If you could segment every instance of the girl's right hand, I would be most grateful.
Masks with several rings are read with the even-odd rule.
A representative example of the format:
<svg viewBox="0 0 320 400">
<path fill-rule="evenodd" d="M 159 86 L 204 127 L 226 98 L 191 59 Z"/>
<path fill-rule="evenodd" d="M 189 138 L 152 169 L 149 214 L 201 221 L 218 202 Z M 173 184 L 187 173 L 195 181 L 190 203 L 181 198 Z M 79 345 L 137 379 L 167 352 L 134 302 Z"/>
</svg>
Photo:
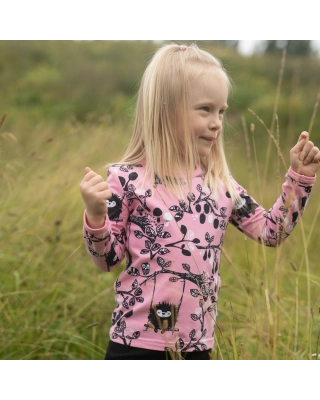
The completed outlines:
<svg viewBox="0 0 320 400">
<path fill-rule="evenodd" d="M 87 220 L 88 225 L 92 228 L 96 229 L 104 226 L 105 219 L 108 209 L 106 201 L 112 197 L 112 193 L 108 186 L 107 182 L 103 178 L 88 167 L 85 167 L 85 175 L 80 185 L 80 190 L 83 200 L 85 204 Z"/>
</svg>

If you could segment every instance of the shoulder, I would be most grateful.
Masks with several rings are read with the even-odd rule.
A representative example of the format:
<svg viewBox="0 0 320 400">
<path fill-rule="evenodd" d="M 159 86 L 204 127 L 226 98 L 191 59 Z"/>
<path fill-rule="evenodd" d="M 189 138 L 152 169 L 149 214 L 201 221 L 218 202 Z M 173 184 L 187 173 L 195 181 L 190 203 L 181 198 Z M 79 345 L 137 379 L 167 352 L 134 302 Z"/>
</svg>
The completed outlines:
<svg viewBox="0 0 320 400">
<path fill-rule="evenodd" d="M 108 174 L 107 172 L 108 178 L 110 175 L 117 176 L 121 176 L 130 178 L 130 180 L 134 180 L 139 176 L 140 176 L 144 173 L 145 169 L 145 167 L 143 163 L 139 163 L 135 164 L 111 164 L 108 169 Z"/>
<path fill-rule="evenodd" d="M 142 180 L 145 174 L 145 167 L 143 163 L 139 163 L 135 164 L 113 164 L 109 166 L 107 174 L 107 181 L 110 188 L 128 190 L 132 184 L 136 184 L 138 181 Z"/>
<path fill-rule="evenodd" d="M 229 176 L 229 177 L 234 188 L 237 193 L 241 195 L 242 194 L 246 193 L 247 192 L 245 188 L 238 183 L 230 173 Z"/>
</svg>

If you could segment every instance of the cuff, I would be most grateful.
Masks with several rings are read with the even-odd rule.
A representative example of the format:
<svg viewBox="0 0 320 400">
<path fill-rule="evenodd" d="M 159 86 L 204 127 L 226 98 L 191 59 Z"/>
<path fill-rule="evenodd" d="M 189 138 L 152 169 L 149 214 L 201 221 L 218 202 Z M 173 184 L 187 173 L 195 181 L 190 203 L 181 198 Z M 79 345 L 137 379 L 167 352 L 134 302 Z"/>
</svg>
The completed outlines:
<svg viewBox="0 0 320 400">
<path fill-rule="evenodd" d="M 110 222 L 108 216 L 105 217 L 105 222 L 103 227 L 94 229 L 89 226 L 87 220 L 86 210 L 85 209 L 83 216 L 83 222 L 84 226 L 89 232 L 94 233 L 101 233 L 107 231 L 109 231 L 110 227 Z"/>
<path fill-rule="evenodd" d="M 309 186 L 314 184 L 316 180 L 316 175 L 312 177 L 298 174 L 290 167 L 288 171 L 286 176 L 289 176 L 293 182 L 294 181 L 295 181 L 303 185 L 307 185 Z"/>
</svg>

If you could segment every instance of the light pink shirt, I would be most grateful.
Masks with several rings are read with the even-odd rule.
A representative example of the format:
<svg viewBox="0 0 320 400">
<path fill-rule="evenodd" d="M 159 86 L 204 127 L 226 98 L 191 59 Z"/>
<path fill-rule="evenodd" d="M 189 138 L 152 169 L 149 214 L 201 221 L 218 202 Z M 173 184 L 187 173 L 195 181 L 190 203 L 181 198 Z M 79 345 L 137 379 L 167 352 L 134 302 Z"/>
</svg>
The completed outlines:
<svg viewBox="0 0 320 400">
<path fill-rule="evenodd" d="M 126 257 L 126 264 L 114 285 L 116 306 L 113 313 L 110 339 L 124 345 L 162 351 L 167 348 L 184 351 L 198 351 L 212 348 L 218 293 L 221 285 L 219 270 L 221 251 L 226 229 L 229 222 L 251 238 L 268 246 L 277 246 L 289 236 L 303 212 L 316 178 L 302 176 L 289 169 L 279 198 L 269 211 L 264 210 L 241 186 L 234 182 L 236 188 L 243 201 L 234 211 L 229 194 L 225 191 L 214 200 L 208 188 L 203 186 L 203 173 L 199 166 L 193 174 L 192 190 L 183 202 L 170 197 L 159 180 L 142 179 L 145 169 L 143 164 L 122 166 L 116 165 L 110 167 L 107 181 L 113 195 L 109 203 L 109 212 L 102 229 L 92 229 L 87 225 L 84 214 L 84 239 L 89 254 L 95 265 L 105 271 L 113 271 Z"/>
</svg>

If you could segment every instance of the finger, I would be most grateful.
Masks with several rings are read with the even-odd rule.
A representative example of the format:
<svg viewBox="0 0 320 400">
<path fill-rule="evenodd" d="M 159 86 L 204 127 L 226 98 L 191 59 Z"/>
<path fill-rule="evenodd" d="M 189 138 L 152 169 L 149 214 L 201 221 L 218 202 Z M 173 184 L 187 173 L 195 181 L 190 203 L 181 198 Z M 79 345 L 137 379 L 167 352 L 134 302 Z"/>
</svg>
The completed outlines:
<svg viewBox="0 0 320 400">
<path fill-rule="evenodd" d="M 106 181 L 103 179 L 101 175 L 97 175 L 94 171 L 90 171 L 86 176 L 87 177 L 87 181 L 90 185 L 91 187 L 95 187 L 97 185 L 101 183 L 103 183 L 107 185 Z"/>
<path fill-rule="evenodd" d="M 314 147 L 314 146 L 313 142 L 309 141 L 305 143 L 303 147 L 299 157 L 300 161 L 304 161 L 310 152 Z"/>
<path fill-rule="evenodd" d="M 302 150 L 304 145 L 308 139 L 309 137 L 309 133 L 305 131 L 303 131 L 300 135 L 297 143 L 292 149 L 292 150 L 294 153 L 298 153 Z"/>
<path fill-rule="evenodd" d="M 309 163 L 313 162 L 313 161 L 319 152 L 319 148 L 314 146 L 310 151 L 305 158 L 304 163 L 303 161 L 304 165 L 310 164 Z"/>
<path fill-rule="evenodd" d="M 320 166 L 320 150 L 317 155 L 314 157 L 313 162 L 314 163 L 319 164 Z"/>
<path fill-rule="evenodd" d="M 85 174 L 89 173 L 91 170 L 92 172 L 91 168 L 87 167 L 85 169 Z"/>
<path fill-rule="evenodd" d="M 94 185 L 94 191 L 97 192 L 110 191 L 108 187 L 108 184 L 104 181 L 102 182 L 98 182 L 98 183 Z"/>
</svg>

